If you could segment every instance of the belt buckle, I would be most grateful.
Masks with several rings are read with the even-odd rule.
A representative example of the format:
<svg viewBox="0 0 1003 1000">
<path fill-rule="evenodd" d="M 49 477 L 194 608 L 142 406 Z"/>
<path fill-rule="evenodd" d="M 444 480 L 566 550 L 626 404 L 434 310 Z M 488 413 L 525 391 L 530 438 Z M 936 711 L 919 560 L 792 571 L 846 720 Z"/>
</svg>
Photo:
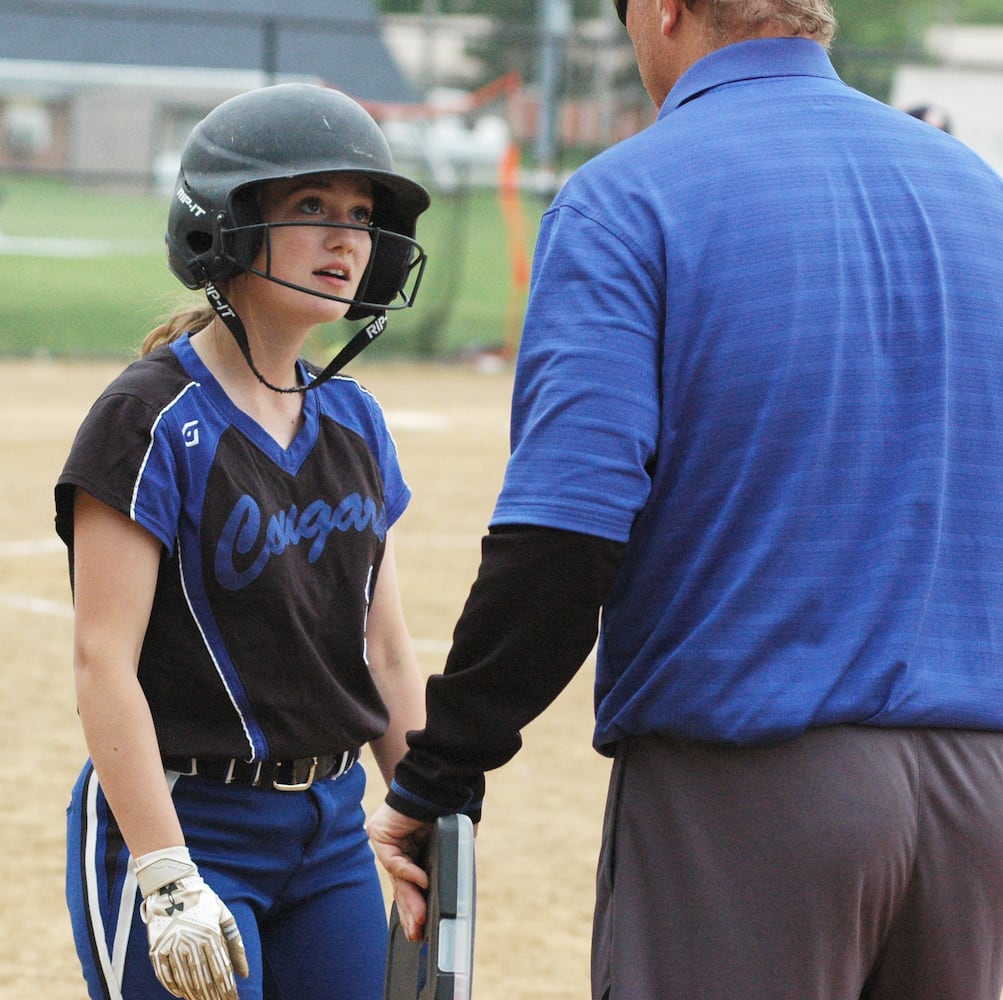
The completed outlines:
<svg viewBox="0 0 1003 1000">
<path fill-rule="evenodd" d="M 308 790 L 312 785 L 316 771 L 318 762 L 317 756 L 312 756 L 311 761 L 310 768 L 307 776 L 304 782 L 295 783 L 282 783 L 274 778 L 272 784 L 273 789 L 283 792 L 291 792 Z M 295 768 L 293 776 L 295 778 Z"/>
</svg>

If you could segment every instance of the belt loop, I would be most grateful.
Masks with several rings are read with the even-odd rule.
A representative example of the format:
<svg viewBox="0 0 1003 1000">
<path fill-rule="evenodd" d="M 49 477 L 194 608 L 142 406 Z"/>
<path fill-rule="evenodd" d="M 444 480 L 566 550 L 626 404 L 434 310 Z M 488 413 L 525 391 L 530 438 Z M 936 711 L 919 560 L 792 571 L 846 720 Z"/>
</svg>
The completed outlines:
<svg viewBox="0 0 1003 1000">
<path fill-rule="evenodd" d="M 198 773 L 197 758 L 191 757 L 187 758 L 189 762 L 187 771 L 180 771 L 176 772 L 184 776 L 197 776 Z"/>
</svg>

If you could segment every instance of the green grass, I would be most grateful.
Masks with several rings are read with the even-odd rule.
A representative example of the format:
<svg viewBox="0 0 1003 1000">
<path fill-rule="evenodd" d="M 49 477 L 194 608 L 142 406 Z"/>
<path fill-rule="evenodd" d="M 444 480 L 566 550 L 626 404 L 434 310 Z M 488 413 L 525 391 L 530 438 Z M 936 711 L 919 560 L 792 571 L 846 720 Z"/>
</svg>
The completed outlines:
<svg viewBox="0 0 1003 1000">
<path fill-rule="evenodd" d="M 193 298 L 169 273 L 162 241 L 168 201 L 164 196 L 116 194 L 51 179 L 0 176 L 0 250 L 6 238 L 108 241 L 116 254 L 79 257 L 0 253 L 0 356 L 125 357 L 135 350 L 145 333 L 179 303 Z M 418 235 L 430 258 L 415 308 L 391 313 L 389 330 L 376 349 L 385 355 L 442 356 L 470 350 L 495 348 L 514 342 L 524 300 L 511 281 L 507 232 L 497 192 L 483 189 L 452 197 L 433 195 L 433 207 L 420 219 Z M 542 204 L 528 197 L 522 203 L 524 250 L 530 254 Z M 355 328 L 342 323 L 322 334 L 340 342 Z"/>
</svg>

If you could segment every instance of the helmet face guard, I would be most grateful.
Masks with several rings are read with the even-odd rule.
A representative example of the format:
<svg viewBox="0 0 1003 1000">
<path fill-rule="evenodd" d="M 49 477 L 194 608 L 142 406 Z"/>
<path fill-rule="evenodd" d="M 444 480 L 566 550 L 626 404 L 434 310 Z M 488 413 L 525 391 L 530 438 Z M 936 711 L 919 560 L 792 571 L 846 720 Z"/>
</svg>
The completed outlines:
<svg viewBox="0 0 1003 1000">
<path fill-rule="evenodd" d="M 307 84 L 282 84 L 243 93 L 219 105 L 195 127 L 184 149 L 168 221 L 166 240 L 170 270 L 189 288 L 203 288 L 252 269 L 260 247 L 269 245 L 268 229 L 259 212 L 254 188 L 265 182 L 313 174 L 353 174 L 368 177 L 374 188 L 373 224 L 366 228 L 374 238 L 370 261 L 355 298 L 347 299 L 294 286 L 307 293 L 350 303 L 346 318 L 353 320 L 412 305 L 425 266 L 426 254 L 415 239 L 417 217 L 429 206 L 429 195 L 421 185 L 394 172 L 390 147 L 374 119 L 357 102 L 335 90 Z M 256 273 L 275 282 L 270 265 Z"/>
<path fill-rule="evenodd" d="M 218 255 L 233 273 L 250 273 L 276 283 L 316 297 L 350 304 L 347 319 L 356 319 L 383 311 L 404 309 L 412 305 L 423 277 L 427 256 L 421 245 L 410 237 L 373 226 L 342 223 L 282 222 L 218 228 Z M 277 229 L 294 228 L 348 229 L 366 232 L 371 237 L 371 249 L 368 262 L 354 296 L 350 298 L 305 287 L 274 276 L 272 272 L 272 232 Z M 256 262 L 263 253 L 263 263 L 260 267 Z"/>
</svg>

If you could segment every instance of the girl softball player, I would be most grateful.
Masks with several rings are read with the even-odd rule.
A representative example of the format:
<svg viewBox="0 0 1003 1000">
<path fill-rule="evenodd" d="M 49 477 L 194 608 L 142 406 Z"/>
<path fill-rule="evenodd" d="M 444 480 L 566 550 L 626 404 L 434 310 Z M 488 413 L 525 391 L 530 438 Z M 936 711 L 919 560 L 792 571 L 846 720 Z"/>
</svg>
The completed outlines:
<svg viewBox="0 0 1003 1000">
<path fill-rule="evenodd" d="M 425 189 L 394 171 L 387 143 L 370 115 L 344 95 L 321 87 L 295 84 L 262 88 L 225 101 L 195 128 L 184 150 L 167 231 L 169 266 L 185 285 L 207 290 L 206 307 L 181 313 L 147 337 L 143 355 L 106 389 L 85 418 L 56 487 L 57 530 L 68 546 L 75 603 L 74 666 L 79 709 L 90 756 L 74 789 L 68 820 L 67 896 L 80 960 L 91 998 L 124 998 L 380 1000 L 387 927 L 382 896 L 363 826 L 361 747 L 369 742 L 387 780 L 405 748 L 404 733 L 423 724 L 423 687 L 398 595 L 392 528 L 411 497 L 379 405 L 357 382 L 336 373 L 342 362 L 382 330 L 386 310 L 411 305 L 426 257 L 414 238 L 417 217 L 429 205 Z M 304 343 L 318 323 L 372 318 L 343 355 L 321 372 L 300 359 Z"/>
</svg>

